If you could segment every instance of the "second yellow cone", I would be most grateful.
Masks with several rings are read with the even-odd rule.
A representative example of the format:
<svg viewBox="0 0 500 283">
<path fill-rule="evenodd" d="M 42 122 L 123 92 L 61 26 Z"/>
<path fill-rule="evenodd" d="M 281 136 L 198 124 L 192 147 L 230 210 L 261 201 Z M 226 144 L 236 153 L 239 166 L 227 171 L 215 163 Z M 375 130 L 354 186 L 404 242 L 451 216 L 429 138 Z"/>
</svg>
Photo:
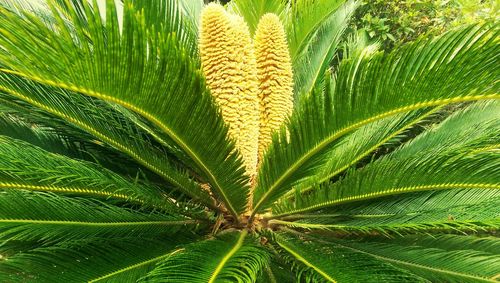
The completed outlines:
<svg viewBox="0 0 500 283">
<path fill-rule="evenodd" d="M 260 115 L 259 150 L 259 158 L 261 158 L 272 141 L 272 134 L 279 129 L 293 110 L 293 77 L 291 61 L 284 29 L 278 16 L 274 14 L 265 14 L 260 20 L 256 32 L 254 40 L 259 86 Z"/>
</svg>

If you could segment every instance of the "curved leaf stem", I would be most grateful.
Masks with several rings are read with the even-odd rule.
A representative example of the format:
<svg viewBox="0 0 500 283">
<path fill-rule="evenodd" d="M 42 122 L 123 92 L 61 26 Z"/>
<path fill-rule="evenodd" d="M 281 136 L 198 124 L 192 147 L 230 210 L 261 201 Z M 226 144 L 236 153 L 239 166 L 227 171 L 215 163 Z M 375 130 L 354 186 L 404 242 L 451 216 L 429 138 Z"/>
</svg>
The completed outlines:
<svg viewBox="0 0 500 283">
<path fill-rule="evenodd" d="M 299 209 L 279 214 L 273 215 L 266 219 L 279 219 L 283 217 L 292 215 L 300 213 L 312 211 L 331 206 L 343 204 L 358 201 L 371 199 L 386 196 L 398 194 L 402 193 L 415 192 L 429 190 L 445 189 L 464 188 L 472 188 L 495 189 L 500 189 L 500 184 L 461 183 L 463 184 L 438 184 L 415 186 L 408 187 L 392 188 L 384 190 L 377 192 L 341 198 L 339 199 L 327 201 Z"/>
<path fill-rule="evenodd" d="M 221 271 L 228 260 L 240 249 L 243 244 L 243 242 L 248 232 L 245 230 L 243 230 L 240 235 L 235 245 L 217 266 L 215 270 L 208 281 L 208 283 L 214 283 L 217 278 L 217 277 Z"/>
</svg>

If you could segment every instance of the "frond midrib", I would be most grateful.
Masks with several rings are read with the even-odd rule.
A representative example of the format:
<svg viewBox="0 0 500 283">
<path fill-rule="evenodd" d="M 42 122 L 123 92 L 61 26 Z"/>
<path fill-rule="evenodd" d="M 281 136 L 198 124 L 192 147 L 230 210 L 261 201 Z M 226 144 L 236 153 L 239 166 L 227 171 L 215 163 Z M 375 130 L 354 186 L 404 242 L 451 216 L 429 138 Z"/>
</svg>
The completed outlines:
<svg viewBox="0 0 500 283">
<path fill-rule="evenodd" d="M 42 185 L 37 185 L 27 184 L 12 182 L 0 182 L 0 189 L 22 189 L 36 191 L 58 192 L 65 193 L 72 193 L 77 194 L 98 196 L 109 197 L 126 200 L 128 201 L 132 200 L 140 203 L 144 203 L 144 200 L 136 199 L 126 195 L 111 192 L 95 190 L 95 189 L 79 187 L 69 186 Z"/>
<path fill-rule="evenodd" d="M 330 206 L 371 199 L 386 196 L 403 193 L 408 193 L 438 189 L 471 188 L 496 189 L 500 189 L 500 184 L 496 183 L 492 184 L 486 183 L 441 183 L 437 184 L 414 186 L 408 186 L 396 188 L 392 188 L 381 191 L 353 196 L 341 198 L 340 199 L 327 201 L 302 208 L 274 215 L 268 219 L 280 218 L 282 217 L 300 213 L 312 211 Z"/>
<path fill-rule="evenodd" d="M 107 274 L 97 278 L 89 280 L 88 283 L 94 283 L 112 277 L 121 273 L 129 271 L 136 268 L 156 262 L 169 257 L 183 250 L 182 248 L 181 248 L 163 255 L 147 260 L 128 266 L 113 272 Z"/>
<path fill-rule="evenodd" d="M 422 102 L 394 109 L 360 121 L 349 126 L 343 128 L 331 134 L 306 153 L 287 169 L 269 188 L 266 192 L 256 204 L 251 216 L 255 215 L 262 204 L 275 189 L 277 188 L 309 159 L 322 150 L 332 142 L 349 132 L 355 129 L 378 120 L 400 113 L 406 112 L 426 107 L 438 106 L 453 103 L 482 100 L 495 99 L 500 99 L 500 94 L 481 95 L 474 95 L 451 98 L 441 99 L 432 101 Z"/>
<path fill-rule="evenodd" d="M 100 227 L 133 226 L 157 225 L 170 226 L 196 224 L 200 223 L 200 221 L 194 220 L 164 221 L 165 220 L 151 221 L 129 221 L 107 222 L 78 221 L 56 220 L 43 220 L 21 219 L 14 219 L 11 218 L 7 219 L 0 219 L 0 223 L 25 224 L 43 224 L 47 225 L 78 226 L 91 226 Z"/>
<path fill-rule="evenodd" d="M 287 246 L 278 240 L 277 241 L 278 245 L 284 249 L 296 258 L 307 266 L 313 269 L 330 282 L 335 283 L 337 282 L 322 270 L 318 267 L 311 263 L 291 248 Z"/>
<path fill-rule="evenodd" d="M 329 224 L 307 223 L 276 220 L 269 221 L 270 224 L 280 224 L 286 226 L 310 229 L 320 229 L 329 230 L 330 228 L 342 230 L 349 230 L 356 231 L 356 233 L 361 233 L 366 232 L 367 235 L 373 235 L 372 232 L 384 230 L 395 231 L 402 231 L 410 229 L 417 233 L 419 229 L 415 226 L 437 226 L 421 229 L 422 232 L 431 230 L 434 231 L 443 231 L 452 230 L 459 231 L 481 229 L 488 230 L 488 228 L 496 228 L 500 224 L 500 220 L 495 219 L 491 221 L 460 220 L 447 220 L 426 222 L 394 224 L 390 225 L 386 224 L 377 225 L 353 226 L 347 225 Z M 447 224 L 454 224 L 454 226 L 461 225 L 465 225 L 462 227 L 457 227 L 441 226 Z M 484 225 L 475 225 L 479 223 Z"/>
<path fill-rule="evenodd" d="M 422 115 L 415 119 L 410 123 L 401 128 L 385 138 L 375 145 L 364 152 L 358 155 L 354 160 L 321 179 L 317 183 L 323 183 L 336 176 L 345 170 L 352 166 L 372 152 L 387 142 L 403 132 L 416 124 L 429 116 L 437 111 L 440 108 L 435 108 Z M 309 186 L 301 190 L 301 193 L 309 192 L 312 188 L 313 190 L 313 186 Z M 283 197 L 292 197 L 295 191 L 290 191 Z"/>
<path fill-rule="evenodd" d="M 301 53 L 300 51 L 304 49 L 304 47 L 311 37 L 314 32 L 317 31 L 321 24 L 325 22 L 327 18 L 328 18 L 337 12 L 342 5 L 342 2 L 336 9 L 332 9 L 329 13 L 327 13 L 319 20 L 317 22 L 314 26 L 312 26 L 309 33 L 308 32 L 304 38 L 303 38 L 298 46 L 291 55 L 292 58 L 294 58 L 294 64 L 295 62 L 295 58 L 299 58 L 299 56 Z"/>
<path fill-rule="evenodd" d="M 0 68 L 1 72 L 12 74 L 47 85 L 60 88 L 79 93 L 118 104 L 131 110 L 143 116 L 157 126 L 166 133 L 194 160 L 196 164 L 202 168 L 203 172 L 205 172 L 213 185 L 217 188 L 218 193 L 220 193 L 228 209 L 238 222 L 238 213 L 233 206 L 216 178 L 206 165 L 200 158 L 172 129 L 148 112 L 134 105 L 120 99 L 91 90 L 79 87 L 75 85 L 71 85 L 64 83 L 60 83 L 50 80 L 43 79 L 36 76 L 32 76 L 16 71 Z"/>
<path fill-rule="evenodd" d="M 240 235 L 233 248 L 228 252 L 217 266 L 213 273 L 208 281 L 208 283 L 214 283 L 218 276 L 229 259 L 240 249 L 247 234 L 247 230 L 243 230 Z"/>
<path fill-rule="evenodd" d="M 483 282 L 496 282 L 495 280 L 491 280 L 487 278 L 482 277 L 469 274 L 460 273 L 455 271 L 446 270 L 419 264 L 409 262 L 391 258 L 378 255 L 365 251 L 361 250 L 342 244 L 335 242 L 335 244 L 354 251 L 366 254 L 373 257 L 381 260 L 403 265 L 410 266 L 423 269 L 428 270 L 439 273 L 443 273 L 451 275 L 456 276 L 472 279 L 479 280 Z"/>
</svg>

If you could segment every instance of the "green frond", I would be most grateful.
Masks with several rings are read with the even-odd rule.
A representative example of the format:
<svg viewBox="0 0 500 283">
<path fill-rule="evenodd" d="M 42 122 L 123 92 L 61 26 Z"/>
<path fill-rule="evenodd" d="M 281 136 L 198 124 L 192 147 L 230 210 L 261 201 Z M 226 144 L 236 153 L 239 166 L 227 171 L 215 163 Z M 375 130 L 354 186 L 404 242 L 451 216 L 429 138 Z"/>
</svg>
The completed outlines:
<svg viewBox="0 0 500 283">
<path fill-rule="evenodd" d="M 134 203 L 146 207 L 170 211 L 175 211 L 179 210 L 159 188 L 133 183 L 114 173 L 93 163 L 71 159 L 67 157 L 47 152 L 30 144 L 2 136 L 0 136 L 0 190 L 22 190 L 41 191 L 79 196 L 99 197 L 105 199 L 112 199 Z"/>
<path fill-rule="evenodd" d="M 196 171 L 196 164 L 191 160 L 187 154 L 180 149 L 171 138 L 157 128 L 148 121 L 141 116 L 119 105 L 113 104 L 109 105 L 132 122 L 147 135 L 149 135 L 152 139 L 151 143 L 165 151 L 165 155 L 174 163 L 178 163 L 184 166 L 195 175 L 200 175 L 200 172 Z"/>
<path fill-rule="evenodd" d="M 389 55 L 379 53 L 343 61 L 332 84 L 325 89 L 324 94 L 314 93 L 303 106 L 294 113 L 288 126 L 288 130 L 276 135 L 263 161 L 259 175 L 258 184 L 254 192 L 254 213 L 259 212 L 268 207 L 284 193 L 303 175 L 296 172 L 307 172 L 309 167 L 317 165 L 313 160 L 341 137 L 363 126 L 381 119 L 412 110 L 458 102 L 500 98 L 498 94 L 497 70 L 495 57 L 498 52 L 497 35 L 498 31 L 497 27 L 469 26 L 448 33 L 434 40 L 421 40 L 397 49 Z"/>
<path fill-rule="evenodd" d="M 88 20 L 85 14 L 85 10 L 83 4 L 86 1 L 94 5 L 94 1 L 84 0 L 54 0 L 52 3 L 58 7 L 61 12 L 68 16 L 73 9 L 80 19 L 81 22 L 84 23 Z M 37 10 L 43 12 L 50 17 L 50 10 L 47 5 L 47 1 L 40 1 L 39 4 L 44 6 Z M 53 21 L 55 17 L 51 17 Z"/>
<path fill-rule="evenodd" d="M 129 156 L 123 153 L 109 145 L 95 138 L 96 137 L 72 124 L 26 102 L 4 93 L 0 92 L 0 114 L 3 126 L 0 131 L 0 135 L 8 136 L 15 139 L 22 140 L 39 147 L 50 152 L 67 156 L 71 158 L 89 161 L 100 165 L 112 171 L 127 177 L 136 177 L 140 175 L 142 179 L 163 184 L 166 190 L 169 185 L 164 179 L 146 168 L 142 166 Z M 114 117 L 108 122 L 121 121 L 120 114 L 106 112 L 102 117 Z M 140 136 L 139 139 L 145 139 L 145 136 Z M 119 129 L 121 124 L 114 126 Z M 108 105 L 104 104 L 104 109 Z M 165 150 L 164 146 L 161 150 Z"/>
<path fill-rule="evenodd" d="M 438 237 L 433 239 L 433 247 L 420 246 L 417 241 L 414 245 L 395 243 L 389 240 L 375 241 L 343 241 L 337 240 L 333 242 L 348 249 L 370 256 L 378 260 L 407 270 L 415 274 L 432 282 L 497 282 L 495 278 L 498 276 L 498 268 L 500 265 L 500 255 L 486 252 L 474 251 L 474 247 L 482 242 L 472 237 L 464 237 L 461 239 L 462 249 L 448 249 L 447 244 L 448 241 L 446 237 L 442 238 Z M 493 240 L 497 243 L 498 245 L 498 239 Z"/>
<path fill-rule="evenodd" d="M 412 215 L 419 218 L 419 213 L 445 211 L 449 209 L 447 215 L 441 215 L 442 218 L 456 219 L 457 214 L 464 214 L 474 215 L 474 210 L 479 213 L 474 217 L 481 219 L 485 219 L 489 217 L 494 217 L 498 213 L 498 209 L 488 210 L 480 207 L 483 203 L 487 204 L 496 201 L 500 194 L 499 190 L 471 189 L 459 189 L 457 190 L 429 191 L 392 196 L 376 199 L 363 203 L 355 203 L 337 206 L 322 212 L 326 214 L 334 214 L 342 212 L 347 218 L 368 217 L 389 217 L 399 215 Z M 470 212 L 462 207 L 476 207 Z M 465 219 L 459 217 L 458 219 Z"/>
<path fill-rule="evenodd" d="M 129 1 L 124 1 L 124 5 L 131 4 L 135 11 L 142 11 L 143 15 L 143 19 L 147 27 L 152 28 L 152 30 L 175 34 L 177 39 L 181 44 L 184 50 L 190 54 L 195 59 L 198 54 L 198 27 L 197 23 L 199 15 L 195 12 L 201 8 L 199 0 L 178 1 L 168 0 L 151 0 L 147 1 L 139 0 L 131 0 Z"/>
<path fill-rule="evenodd" d="M 79 93 L 119 104 L 143 116 L 169 136 L 197 165 L 216 196 L 226 205 L 228 210 L 235 216 L 245 210 L 248 181 L 233 145 L 227 138 L 227 130 L 205 86 L 195 59 L 191 59 L 179 42 L 178 36 L 165 30 L 156 30 L 143 24 L 145 14 L 139 11 L 128 1 L 124 4 L 123 17 L 123 30 L 121 34 L 116 18 L 116 11 L 113 1 L 108 1 L 106 10 L 107 20 L 103 22 L 96 8 L 85 4 L 85 12 L 88 19 L 88 29 L 83 28 L 78 17 L 72 12 L 68 21 L 74 24 L 71 28 L 59 19 L 57 26 L 58 32 L 40 22 L 34 15 L 24 19 L 2 10 L 0 44 L 4 47 L 0 53 L 0 59 L 6 67 L 2 72 L 14 74 L 42 84 Z M 34 63 L 28 66 L 19 62 L 27 60 Z"/>
<path fill-rule="evenodd" d="M 437 248 L 447 251 L 469 250 L 491 255 L 500 255 L 500 240 L 498 237 L 490 236 L 480 236 L 458 235 L 439 235 L 425 236 L 419 235 L 417 236 L 398 237 L 394 238 L 378 239 L 378 241 L 401 245 L 416 246 L 424 248 Z"/>
<path fill-rule="evenodd" d="M 348 26 L 350 20 L 359 4 L 359 2 L 353 0 L 349 0 L 339 6 L 334 12 L 327 16 L 325 20 L 321 21 L 318 25 L 311 33 L 297 51 L 292 61 L 294 73 L 294 89 L 295 97 L 299 102 L 303 99 L 302 95 L 307 95 L 311 93 L 312 89 L 322 81 L 325 73 L 330 66 L 335 55 L 343 38 L 344 33 Z M 315 4 L 310 3 L 311 8 L 317 6 L 316 2 Z M 295 26 L 301 28 L 300 20 Z M 292 40 L 297 40 L 298 33 Z"/>
<path fill-rule="evenodd" d="M 401 269 L 373 258 L 362 253 L 354 251 L 332 243 L 315 241 L 308 238 L 301 238 L 284 233 L 275 234 L 275 239 L 280 251 L 280 256 L 284 258 L 288 263 L 292 265 L 294 270 L 297 275 L 297 282 L 426 282 L 423 279 Z M 371 272 L 360 272 L 367 270 Z"/>
<path fill-rule="evenodd" d="M 460 154 L 472 148 L 477 154 L 479 149 L 487 147 L 494 147 L 499 145 L 500 134 L 497 129 L 500 129 L 500 100 L 492 100 L 473 103 L 470 105 L 457 111 L 451 115 L 441 123 L 423 132 L 396 151 L 390 155 L 398 158 L 405 158 L 425 153 L 430 150 L 444 154 Z"/>
<path fill-rule="evenodd" d="M 0 262 L 0 280 L 4 282 L 133 282 L 145 275 L 154 268 L 156 264 L 178 250 L 178 244 L 188 241 L 189 237 L 181 241 L 174 239 L 168 241 L 162 240 L 154 240 L 146 238 L 115 238 L 111 239 L 99 238 L 90 238 L 73 241 L 68 241 L 45 247 L 40 247 L 10 255 Z M 0 252 L 5 251 L 0 246 Z"/>
<path fill-rule="evenodd" d="M 289 282 L 293 282 L 295 278 L 295 274 L 294 274 L 289 266 L 282 260 L 275 255 L 268 263 L 268 265 L 264 267 L 260 275 L 257 279 L 256 283 L 272 283 Z"/>
<path fill-rule="evenodd" d="M 243 17 L 248 25 L 251 35 L 255 33 L 258 24 L 262 16 L 268 13 L 272 13 L 278 15 L 282 21 L 286 20 L 289 5 L 285 1 L 281 0 L 234 0 L 228 3 L 227 8 L 237 14 Z"/>
<path fill-rule="evenodd" d="M 66 123 L 86 133 L 91 137 L 100 141 L 112 147 L 161 177 L 180 190 L 207 205 L 212 205 L 212 200 L 196 183 L 189 178 L 185 172 L 179 170 L 168 159 L 167 152 L 154 146 L 141 128 L 118 112 L 107 103 L 72 92 L 45 86 L 8 74 L 0 73 L 0 91 L 11 97 L 21 100 L 60 119 Z M 53 126 L 58 129 L 61 124 Z M 54 120 L 48 123 L 54 124 Z"/>
<path fill-rule="evenodd" d="M 16 191 L 8 190 L 0 192 L 0 238 L 1 242 L 14 240 L 48 242 L 96 237 L 121 237 L 146 235 L 151 238 L 160 235 L 174 234 L 184 227 L 194 228 L 200 222 L 177 216 L 172 216 L 155 213 L 143 213 L 107 204 L 93 200 L 67 197 L 42 192 Z"/>
<path fill-rule="evenodd" d="M 471 156 L 464 156 L 455 159 L 433 156 L 429 155 L 411 159 L 393 160 L 386 158 L 378 162 L 374 162 L 362 169 L 349 174 L 342 180 L 332 185 L 327 185 L 307 196 L 301 198 L 292 203 L 283 203 L 274 208 L 276 212 L 275 216 L 281 216 L 317 210 L 326 207 L 376 198 L 384 196 L 431 190 L 461 189 L 466 188 L 499 189 L 500 185 L 498 181 L 500 177 L 500 159 L 497 153 L 484 153 Z M 390 176 L 387 172 L 391 172 Z"/>
<path fill-rule="evenodd" d="M 467 190 L 457 190 L 428 192 L 422 193 L 417 196 L 399 196 L 397 200 L 384 199 L 368 205 L 361 205 L 352 209 L 355 211 L 349 211 L 349 207 L 345 206 L 343 210 L 336 214 L 327 214 L 327 212 L 316 214 L 294 216 L 299 220 L 294 222 L 290 221 L 276 220 L 268 221 L 272 225 L 280 225 L 309 230 L 326 230 L 341 234 L 373 236 L 378 234 L 389 235 L 440 233 L 463 233 L 492 231 L 500 228 L 500 190 L 491 190 L 471 189 Z"/>
<path fill-rule="evenodd" d="M 307 45 L 324 23 L 330 19 L 332 15 L 344 4 L 345 0 L 325 0 L 321 1 L 309 0 L 294 0 L 291 4 L 291 8 L 287 16 L 286 26 L 288 35 L 290 52 L 291 54 L 292 60 L 305 50 L 307 50 Z"/>
<path fill-rule="evenodd" d="M 201 11 L 203 9 L 204 5 L 204 1 L 202 0 L 193 0 L 191 1 L 180 1 L 180 3 L 179 3 L 181 7 L 185 17 L 190 21 L 190 25 L 191 25 L 195 32 L 195 34 L 197 37 L 199 33 L 198 28 L 199 30 L 199 23 Z"/>
<path fill-rule="evenodd" d="M 36 126 L 22 119 L 6 108 L 4 109 L 0 109 L 0 136 L 6 136 L 17 140 L 21 140 L 50 152 L 63 155 L 74 158 L 87 160 L 91 157 L 83 151 L 83 145 L 80 149 L 78 146 L 57 133 L 53 129 L 37 124 Z M 4 106 L 0 99 L 0 107 Z"/>
<path fill-rule="evenodd" d="M 362 160 L 367 158 L 381 147 L 395 143 L 404 136 L 405 133 L 415 125 L 424 121 L 436 113 L 437 109 L 432 109 L 425 111 L 413 111 L 409 113 L 399 114 L 392 117 L 380 120 L 362 127 L 341 139 L 328 150 L 324 153 L 322 161 L 316 160 L 317 166 L 311 169 L 315 171 L 305 173 L 305 178 L 301 179 L 297 184 L 294 184 L 294 189 L 290 191 L 284 196 L 288 198 L 294 197 L 297 192 L 306 193 L 315 188 L 319 184 L 324 183 L 344 172 Z"/>
<path fill-rule="evenodd" d="M 99 10 L 104 20 L 111 18 L 121 24 L 123 17 L 121 13 L 123 9 L 124 2 L 131 3 L 134 5 L 136 11 L 142 11 L 144 14 L 144 23 L 146 27 L 158 30 L 163 30 L 168 33 L 175 33 L 183 47 L 194 56 L 197 55 L 197 16 L 196 9 L 200 9 L 202 2 L 198 0 L 181 1 L 161 0 L 140 1 L 136 0 L 121 1 L 117 3 L 116 11 L 116 15 L 104 7 L 98 5 L 94 6 L 93 0 L 43 0 L 50 5 L 43 5 L 45 9 L 39 7 L 38 11 L 43 12 L 49 17 L 56 19 L 51 17 L 50 4 L 55 5 L 63 15 L 65 20 L 71 22 L 71 18 L 76 15 L 80 19 L 79 23 L 88 28 L 88 22 L 90 18 L 86 13 L 86 5 L 92 5 Z M 95 3 L 103 3 L 101 0 Z"/>
<path fill-rule="evenodd" d="M 258 275 L 269 260 L 269 255 L 267 251 L 261 247 L 253 236 L 249 236 L 246 231 L 238 233 L 230 233 L 222 235 L 216 238 L 203 241 L 184 246 L 182 250 L 159 263 L 157 267 L 146 276 L 141 282 L 207 282 L 211 283 L 216 282 L 255 282 Z"/>
<path fill-rule="evenodd" d="M 352 203 L 326 208 L 317 212 L 279 217 L 275 217 L 284 220 L 293 220 L 323 218 L 328 218 L 332 221 L 348 221 L 358 219 L 369 218 L 390 217 L 400 215 L 413 215 L 418 216 L 419 213 L 437 211 L 443 211 L 450 207 L 455 207 L 478 206 L 480 203 L 489 201 L 490 198 L 497 198 L 500 193 L 498 190 L 472 189 L 458 189 L 456 190 L 428 191 L 383 197 L 359 203 Z M 441 216 L 455 218 L 450 209 L 450 214 Z"/>
<path fill-rule="evenodd" d="M 499 109 L 500 103 L 494 101 L 489 103 L 477 103 L 451 116 L 439 125 L 426 131 L 406 145 L 386 156 L 369 164 L 361 169 L 352 171 L 341 180 L 333 184 L 324 186 L 310 194 L 296 199 L 294 202 L 284 201 L 272 208 L 276 216 L 300 213 L 351 202 L 371 199 L 383 196 L 400 194 L 428 190 L 436 190 L 466 188 L 500 189 L 500 156 L 492 151 L 477 152 L 478 148 L 497 145 L 499 136 L 498 130 L 500 121 Z"/>
</svg>

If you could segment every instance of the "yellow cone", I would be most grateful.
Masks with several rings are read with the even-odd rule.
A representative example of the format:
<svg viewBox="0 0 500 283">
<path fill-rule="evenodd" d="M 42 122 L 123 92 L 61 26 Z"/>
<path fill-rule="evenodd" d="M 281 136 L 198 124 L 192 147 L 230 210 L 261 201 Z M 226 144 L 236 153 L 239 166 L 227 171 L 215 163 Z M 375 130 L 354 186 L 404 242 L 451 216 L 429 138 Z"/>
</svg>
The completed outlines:
<svg viewBox="0 0 500 283">
<path fill-rule="evenodd" d="M 200 40 L 199 46 L 202 66 L 210 90 L 221 110 L 223 118 L 229 126 L 229 134 L 236 141 L 236 146 L 242 155 L 248 175 L 252 176 L 256 174 L 259 125 L 259 110 L 257 90 L 257 75 L 255 58 L 252 43 L 247 25 L 241 17 L 228 14 L 223 7 L 217 4 L 209 4 L 203 9 L 201 17 Z"/>
<path fill-rule="evenodd" d="M 284 29 L 278 17 L 274 14 L 266 14 L 260 20 L 256 32 L 254 41 L 259 84 L 260 115 L 259 154 L 259 158 L 262 157 L 272 140 L 272 133 L 280 128 L 283 123 L 293 110 L 293 78 L 291 61 L 288 48 Z"/>
</svg>

